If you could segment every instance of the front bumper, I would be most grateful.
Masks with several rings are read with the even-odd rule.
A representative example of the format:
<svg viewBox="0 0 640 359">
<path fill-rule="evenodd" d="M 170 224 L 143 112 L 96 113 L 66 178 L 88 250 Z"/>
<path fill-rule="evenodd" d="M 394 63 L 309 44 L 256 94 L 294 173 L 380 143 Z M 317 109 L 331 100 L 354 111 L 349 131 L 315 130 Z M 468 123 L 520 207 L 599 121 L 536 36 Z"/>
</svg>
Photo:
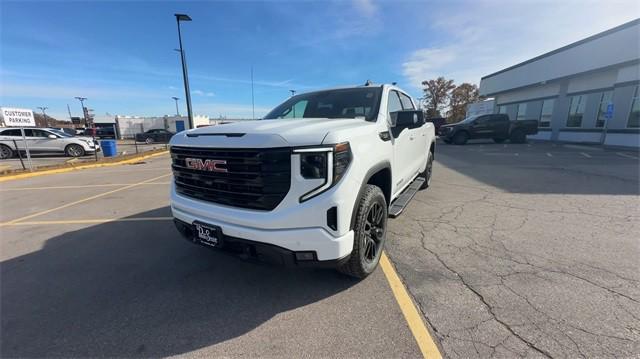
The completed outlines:
<svg viewBox="0 0 640 359">
<path fill-rule="evenodd" d="M 331 260 L 319 260 L 316 251 L 295 251 L 275 245 L 231 236 L 223 234 L 219 244 L 214 248 L 238 256 L 243 259 L 248 260 L 253 260 L 291 267 L 297 266 L 312 267 L 324 267 L 333 268 L 341 265 L 348 261 L 350 254 Z M 209 248 L 213 248 L 196 241 L 191 224 L 175 218 L 174 223 L 179 232 L 189 241 L 203 246 Z"/>
</svg>

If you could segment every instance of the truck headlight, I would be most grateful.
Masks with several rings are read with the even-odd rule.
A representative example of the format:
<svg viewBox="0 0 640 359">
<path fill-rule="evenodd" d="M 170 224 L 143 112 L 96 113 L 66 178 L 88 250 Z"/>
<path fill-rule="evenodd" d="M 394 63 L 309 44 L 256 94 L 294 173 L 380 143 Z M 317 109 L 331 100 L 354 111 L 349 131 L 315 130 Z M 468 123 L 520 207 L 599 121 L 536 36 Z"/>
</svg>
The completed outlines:
<svg viewBox="0 0 640 359">
<path fill-rule="evenodd" d="M 330 147 L 319 147 L 294 149 L 294 153 L 300 154 L 300 168 L 301 176 L 306 179 L 325 179 L 321 185 L 306 193 L 300 197 L 300 203 L 308 200 L 324 192 L 333 186 L 341 179 L 348 168 L 352 158 L 350 147 L 348 142 L 344 142 Z"/>
</svg>

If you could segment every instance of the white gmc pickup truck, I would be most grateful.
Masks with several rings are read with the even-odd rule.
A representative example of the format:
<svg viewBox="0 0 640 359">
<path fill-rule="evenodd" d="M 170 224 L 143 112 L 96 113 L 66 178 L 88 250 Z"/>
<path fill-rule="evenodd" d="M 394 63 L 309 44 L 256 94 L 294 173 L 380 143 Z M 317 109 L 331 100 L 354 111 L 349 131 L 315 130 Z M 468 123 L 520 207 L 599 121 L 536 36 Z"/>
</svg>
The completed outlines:
<svg viewBox="0 0 640 359">
<path fill-rule="evenodd" d="M 422 112 L 405 92 L 392 85 L 368 85 L 364 86 L 317 91 L 293 96 L 260 120 L 233 123 L 184 131 L 175 135 L 170 142 L 174 179 L 171 191 L 171 207 L 177 228 L 188 240 L 207 246 L 237 253 L 243 257 L 270 261 L 288 265 L 330 266 L 355 277 L 364 278 L 376 269 L 385 243 L 387 219 L 398 215 L 418 190 L 429 186 L 435 150 L 434 126 L 424 121 Z"/>
</svg>

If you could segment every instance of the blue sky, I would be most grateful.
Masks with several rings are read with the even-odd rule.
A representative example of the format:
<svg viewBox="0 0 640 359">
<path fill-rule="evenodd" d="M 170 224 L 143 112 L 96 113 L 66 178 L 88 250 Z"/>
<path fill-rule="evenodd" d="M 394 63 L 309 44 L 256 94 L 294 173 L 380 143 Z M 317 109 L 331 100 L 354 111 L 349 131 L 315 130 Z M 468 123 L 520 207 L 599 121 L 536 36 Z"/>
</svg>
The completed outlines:
<svg viewBox="0 0 640 359">
<path fill-rule="evenodd" d="M 179 57 L 174 12 L 188 13 L 194 21 L 183 24 L 183 38 L 189 67 L 194 113 L 212 116 L 251 117 L 250 68 L 254 68 L 256 116 L 262 115 L 289 95 L 289 90 L 307 91 L 320 88 L 364 83 L 368 79 L 378 82 L 396 82 L 415 96 L 420 96 L 420 80 L 441 76 L 476 83 L 484 75 L 639 17 L 640 5 L 633 1 L 415 1 L 411 2 L 343 1 L 194 2 L 104 1 L 10 1 L 0 0 L 0 105 L 35 109 L 39 106 L 49 106 L 48 113 L 60 119 L 67 118 L 67 103 L 75 116 L 80 115 L 80 106 L 74 96 L 88 97 L 87 105 L 100 117 L 110 115 L 162 115 L 176 112 L 172 96 L 184 98 Z M 181 99 L 181 113 L 187 113 Z"/>
</svg>

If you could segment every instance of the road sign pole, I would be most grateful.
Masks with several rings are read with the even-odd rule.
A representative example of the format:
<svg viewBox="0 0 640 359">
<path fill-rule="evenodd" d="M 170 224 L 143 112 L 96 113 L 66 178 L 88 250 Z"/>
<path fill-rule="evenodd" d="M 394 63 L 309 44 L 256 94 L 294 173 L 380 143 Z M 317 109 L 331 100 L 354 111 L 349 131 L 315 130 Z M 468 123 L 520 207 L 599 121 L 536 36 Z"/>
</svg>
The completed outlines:
<svg viewBox="0 0 640 359">
<path fill-rule="evenodd" d="M 27 157 L 27 161 L 29 166 L 29 171 L 33 171 L 33 166 L 31 158 L 29 149 L 24 130 L 24 127 L 20 127 L 20 129 L 24 144 Z"/>
<path fill-rule="evenodd" d="M 23 170 L 27 170 L 26 169 L 22 156 L 21 152 L 18 147 L 17 143 L 15 139 L 12 140 L 12 141 L 14 145 L 14 149 L 15 148 L 19 158 L 21 165 L 23 169 Z"/>
<path fill-rule="evenodd" d="M 610 102 L 607 106 L 607 110 L 605 114 L 605 122 L 603 127 L 603 131 L 601 136 L 600 143 L 602 145 L 604 145 L 606 140 L 607 132 L 609 123 L 611 120 L 613 116 L 614 107 L 613 103 Z"/>
</svg>

